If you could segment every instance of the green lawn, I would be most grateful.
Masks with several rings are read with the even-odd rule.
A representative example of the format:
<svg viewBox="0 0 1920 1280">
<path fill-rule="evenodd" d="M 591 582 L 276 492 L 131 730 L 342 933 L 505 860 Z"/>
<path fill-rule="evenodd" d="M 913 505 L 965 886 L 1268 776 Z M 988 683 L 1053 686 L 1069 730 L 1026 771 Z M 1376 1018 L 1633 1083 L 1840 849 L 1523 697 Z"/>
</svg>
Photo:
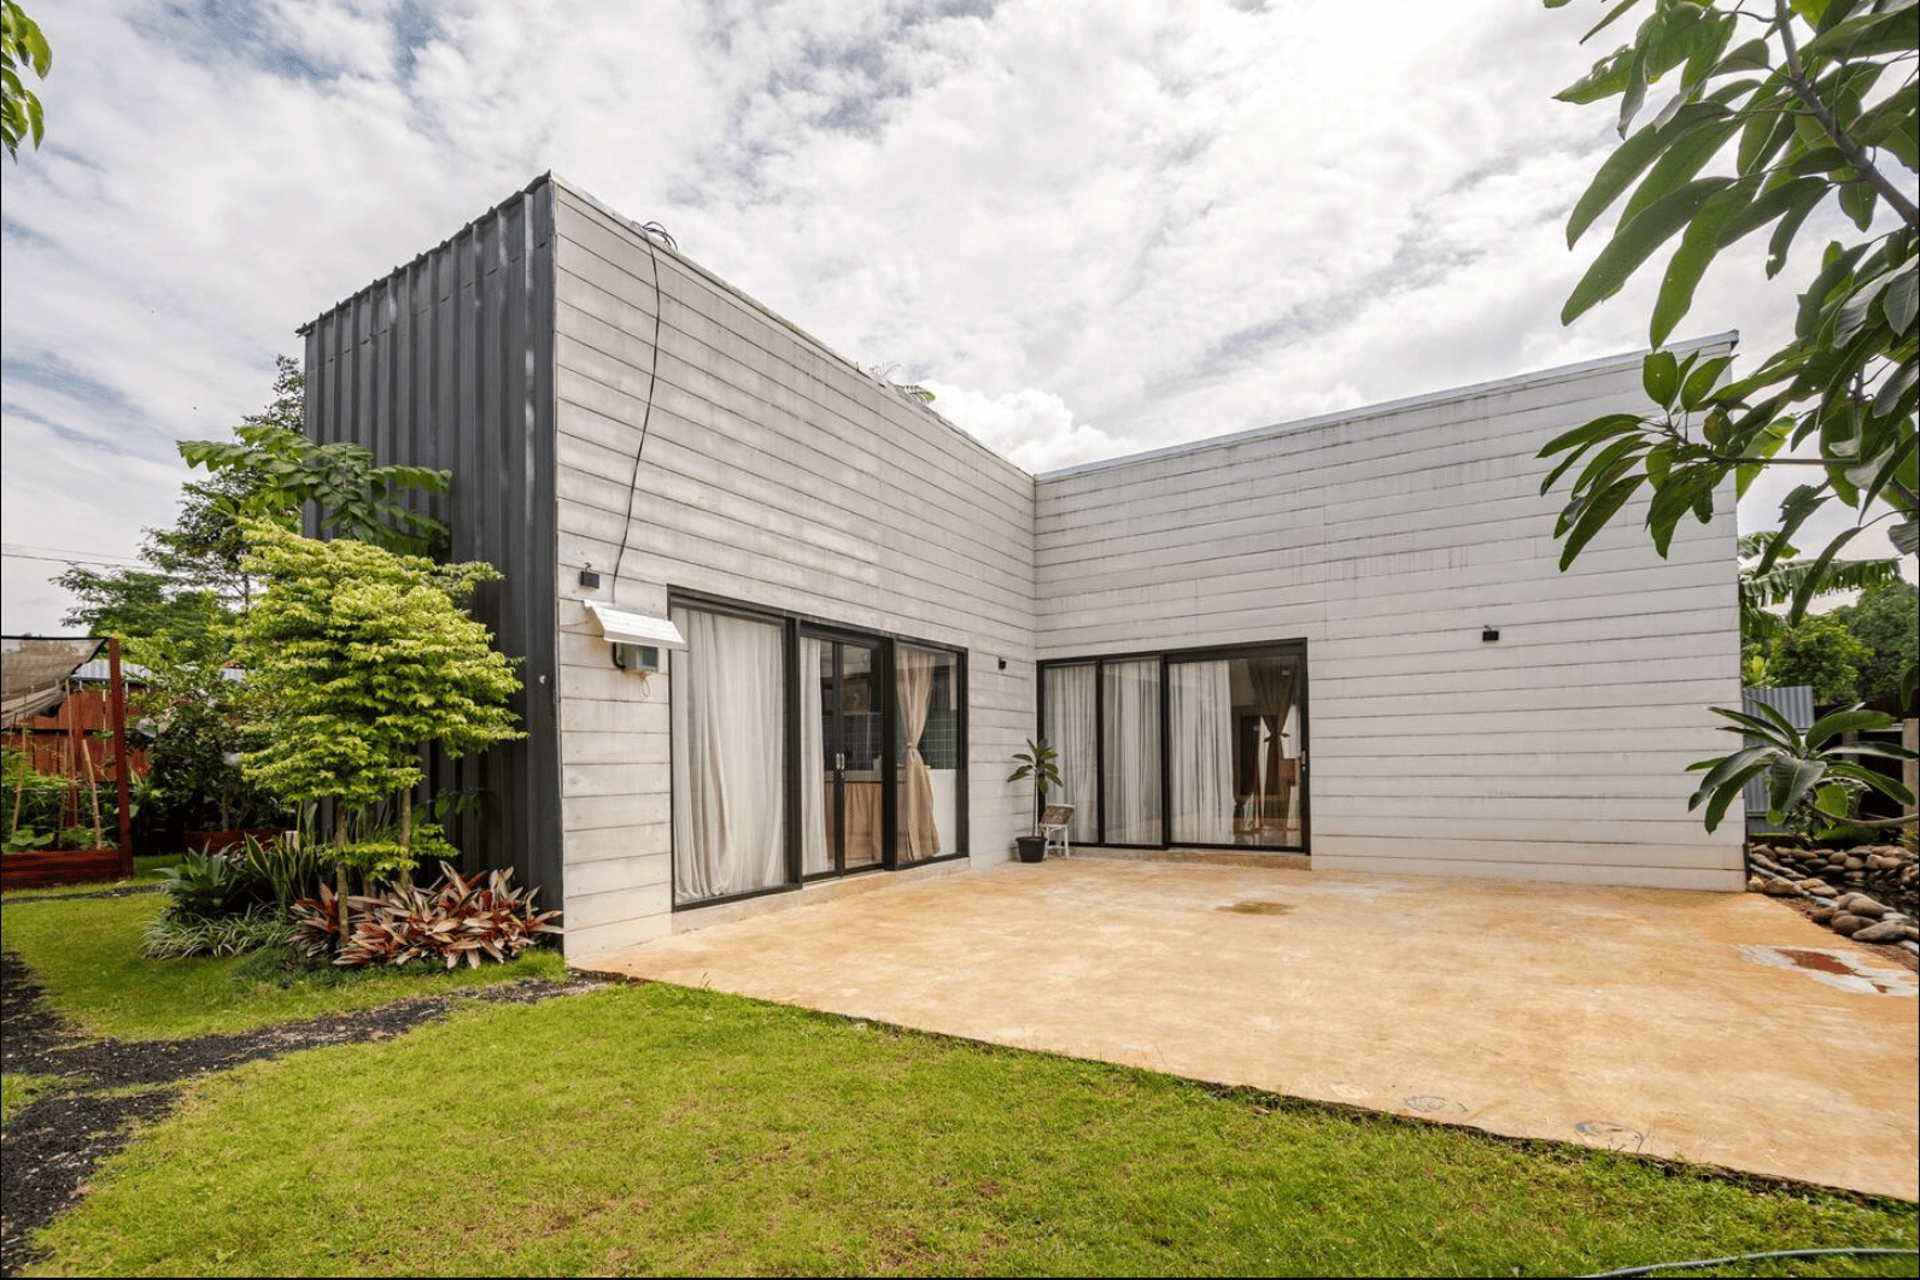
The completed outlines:
<svg viewBox="0 0 1920 1280">
<path fill-rule="evenodd" d="M 4 1126 L 17 1113 L 41 1095 L 53 1090 L 59 1084 L 56 1076 L 8 1072 L 0 1074 L 0 1126 Z"/>
<path fill-rule="evenodd" d="M 1172 1077 L 895 1031 L 713 993 L 651 984 L 521 1006 L 477 1004 L 391 1041 L 308 1050 L 185 1085 L 179 1107 L 91 1178 L 92 1192 L 44 1235 L 47 1274 L 750 1273 L 1200 1274 L 1204 1273 L 1540 1275 L 1772 1249 L 1868 1245 L 1913 1247 L 1920 1232 L 1914 1205 L 1748 1185 L 1579 1148 L 1514 1144 L 1487 1135 L 1240 1094 L 1223 1096 Z M 61 1015 L 96 1033 L 137 1039 L 245 1029 L 523 973 L 561 975 L 553 953 L 458 975 L 322 974 L 278 981 L 253 959 L 152 962 L 138 956 L 139 927 L 165 900 L 150 896 L 21 904 L 0 911 L 6 946 L 24 956 Z M 1913 1258 L 1734 1267 L 1725 1274 L 1916 1275 Z M 11 1074 L 0 1081 L 0 1123 L 37 1094 L 72 1083 Z"/>
<path fill-rule="evenodd" d="M 49 1004 L 63 1017 L 92 1034 L 128 1039 L 156 1039 L 248 1030 L 277 1023 L 382 1004 L 402 997 L 438 994 L 449 989 L 528 976 L 564 977 L 564 964 L 554 950 L 531 953 L 509 965 L 490 965 L 448 973 L 375 971 L 326 971 L 285 984 L 247 976 L 262 967 L 252 957 L 151 961 L 139 954 L 141 926 L 168 903 L 165 895 L 139 895 L 126 898 L 31 902 L 0 907 L 0 931 L 6 948 L 21 955 L 45 990 Z"/>
<path fill-rule="evenodd" d="M 714 993 L 652 984 L 524 1006 L 479 1006 L 391 1042 L 326 1048 L 249 1066 L 189 1087 L 183 1106 L 93 1179 L 95 1191 L 41 1239 L 54 1253 L 43 1274 L 983 1273 L 988 1274 L 1555 1274 L 1757 1250 L 1845 1245 L 1915 1245 L 1915 1206 L 1746 1186 L 1595 1151 L 1520 1146 L 1478 1133 L 1227 1095 L 1155 1074 L 897 1032 Z M 1914 1275 L 1913 1260 L 1821 1261 L 1801 1274 Z"/>
</svg>

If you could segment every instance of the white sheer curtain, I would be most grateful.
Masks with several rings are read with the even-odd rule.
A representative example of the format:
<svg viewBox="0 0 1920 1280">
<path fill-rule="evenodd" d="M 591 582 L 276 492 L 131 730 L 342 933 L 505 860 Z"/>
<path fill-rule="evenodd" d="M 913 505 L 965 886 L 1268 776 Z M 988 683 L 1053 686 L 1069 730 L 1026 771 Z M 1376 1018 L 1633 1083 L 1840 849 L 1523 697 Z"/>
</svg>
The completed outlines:
<svg viewBox="0 0 1920 1280">
<path fill-rule="evenodd" d="M 1106 841 L 1115 844 L 1157 844 L 1161 842 L 1161 778 L 1159 660 L 1109 662 L 1103 667 Z"/>
<path fill-rule="evenodd" d="M 1057 763 L 1064 785 L 1062 793 L 1050 793 L 1049 801 L 1076 805 L 1071 832 L 1073 841 L 1090 842 L 1096 838 L 1096 689 L 1094 664 L 1046 668 L 1043 681 L 1047 743 L 1058 753 Z"/>
<path fill-rule="evenodd" d="M 1178 843 L 1229 844 L 1234 843 L 1234 798 L 1232 788 L 1232 692 L 1227 662 L 1170 662 L 1168 670 L 1171 730 L 1171 839 Z"/>
<path fill-rule="evenodd" d="M 828 840 L 827 809 L 828 798 L 823 725 L 823 682 L 830 677 L 831 642 L 803 636 L 800 640 L 800 789 L 802 873 L 808 875 L 833 869 L 832 850 Z"/>
<path fill-rule="evenodd" d="M 687 902 L 773 886 L 784 882 L 784 684 L 782 632 L 777 625 L 690 609 L 674 609 L 673 616 L 687 642 L 687 651 L 675 655 L 672 668 L 673 783 L 675 890 L 677 901 Z"/>
</svg>

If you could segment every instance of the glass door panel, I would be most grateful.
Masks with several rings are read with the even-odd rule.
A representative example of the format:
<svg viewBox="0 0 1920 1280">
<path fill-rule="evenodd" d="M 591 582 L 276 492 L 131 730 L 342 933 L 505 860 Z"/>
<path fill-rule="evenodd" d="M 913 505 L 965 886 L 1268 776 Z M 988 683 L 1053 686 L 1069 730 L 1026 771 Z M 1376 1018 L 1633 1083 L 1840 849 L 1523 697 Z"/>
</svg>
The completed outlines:
<svg viewBox="0 0 1920 1280">
<path fill-rule="evenodd" d="M 1299 847 L 1303 842 L 1299 692 L 1302 658 L 1293 654 L 1214 660 L 1171 660 L 1168 665 L 1171 840 L 1178 843 L 1269 848 Z"/>
<path fill-rule="evenodd" d="M 842 805 L 842 871 L 849 871 L 880 865 L 883 854 L 882 843 L 883 755 L 885 739 L 881 726 L 882 704 L 876 684 L 875 652 L 870 646 L 842 643 L 836 645 L 840 662 L 839 686 L 840 746 L 838 763 Z"/>
<path fill-rule="evenodd" d="M 840 873 L 880 865 L 883 857 L 881 706 L 876 703 L 875 673 L 877 665 L 874 646 L 803 635 L 801 656 L 803 677 L 802 714 L 805 718 L 802 788 L 802 867 L 804 876 Z"/>
</svg>

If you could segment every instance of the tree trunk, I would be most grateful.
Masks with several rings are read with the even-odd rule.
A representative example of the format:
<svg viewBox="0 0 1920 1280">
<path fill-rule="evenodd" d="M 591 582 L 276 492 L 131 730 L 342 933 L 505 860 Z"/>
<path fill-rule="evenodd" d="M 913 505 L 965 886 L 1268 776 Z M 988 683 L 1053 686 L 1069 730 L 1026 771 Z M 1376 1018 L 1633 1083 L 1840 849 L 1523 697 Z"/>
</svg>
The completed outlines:
<svg viewBox="0 0 1920 1280">
<path fill-rule="evenodd" d="M 344 852 L 346 841 L 345 823 L 337 821 L 335 836 L 336 889 L 340 944 L 344 948 L 348 937 L 349 917 L 347 901 L 348 891 L 348 878 Z"/>
<path fill-rule="evenodd" d="M 412 788 L 401 789 L 399 797 L 398 840 L 402 855 L 397 879 L 401 889 L 410 889 L 412 885 L 410 854 L 412 830 Z"/>
</svg>

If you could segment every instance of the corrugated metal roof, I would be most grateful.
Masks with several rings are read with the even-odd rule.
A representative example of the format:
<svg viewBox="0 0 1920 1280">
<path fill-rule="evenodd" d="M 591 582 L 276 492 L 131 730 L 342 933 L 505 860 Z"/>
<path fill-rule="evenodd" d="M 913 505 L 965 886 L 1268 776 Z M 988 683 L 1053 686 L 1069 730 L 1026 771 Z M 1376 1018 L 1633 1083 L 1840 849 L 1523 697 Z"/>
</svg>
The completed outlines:
<svg viewBox="0 0 1920 1280">
<path fill-rule="evenodd" d="M 1793 686 L 1778 688 L 1749 688 L 1742 691 L 1743 710 L 1749 714 L 1758 714 L 1756 707 L 1763 703 L 1781 713 L 1798 729 L 1803 731 L 1812 725 L 1815 718 L 1811 686 Z M 1743 790 L 1748 832 L 1752 834 L 1780 832 L 1786 829 L 1769 824 L 1765 774 L 1747 781 Z M 1744 740 L 1749 745 L 1756 744 L 1757 740 L 1749 737 Z"/>
</svg>

